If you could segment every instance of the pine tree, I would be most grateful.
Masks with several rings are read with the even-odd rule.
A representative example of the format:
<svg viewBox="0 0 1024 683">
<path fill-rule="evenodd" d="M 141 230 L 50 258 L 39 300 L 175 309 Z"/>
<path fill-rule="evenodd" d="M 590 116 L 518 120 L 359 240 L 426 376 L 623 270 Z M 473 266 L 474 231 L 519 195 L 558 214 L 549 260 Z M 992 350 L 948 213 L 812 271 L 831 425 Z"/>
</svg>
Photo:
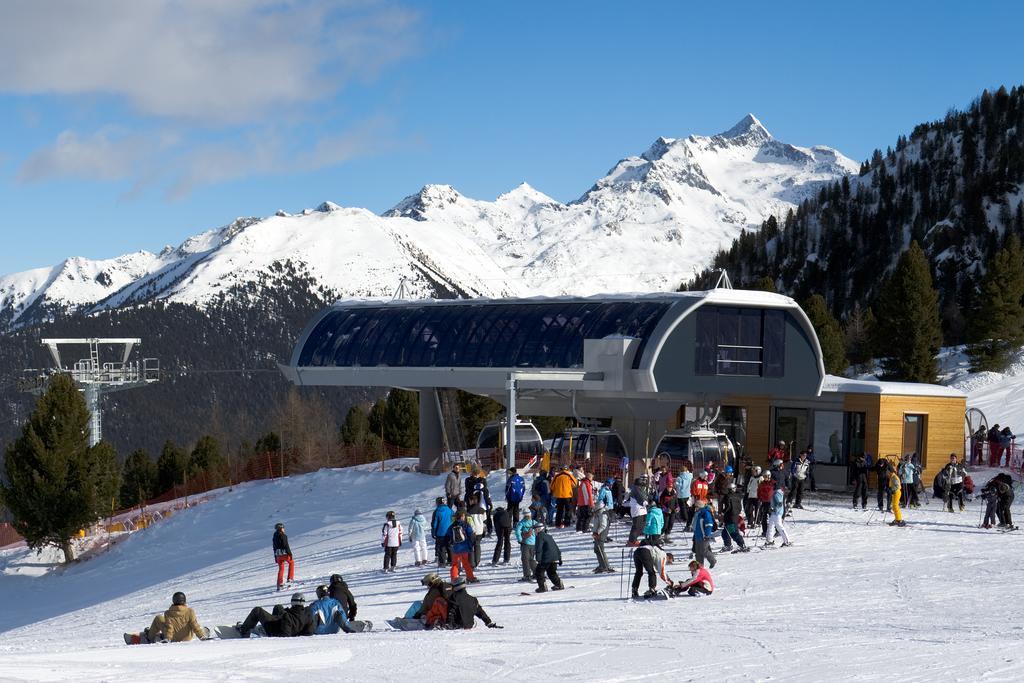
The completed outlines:
<svg viewBox="0 0 1024 683">
<path fill-rule="evenodd" d="M 394 388 L 388 395 L 384 412 L 383 421 L 384 441 L 397 446 L 407 448 L 415 448 L 418 444 L 419 417 L 418 408 L 418 393 Z"/>
<path fill-rule="evenodd" d="M 342 444 L 346 446 L 362 446 L 366 445 L 372 435 L 370 428 L 369 420 L 367 415 L 360 405 L 350 407 L 341 429 L 340 435 Z"/>
<path fill-rule="evenodd" d="M 224 478 L 224 468 L 225 462 L 220 450 L 220 446 L 216 439 L 209 435 L 204 435 L 198 439 L 189 457 L 188 470 L 190 477 L 205 476 L 205 481 L 208 486 L 218 486 Z"/>
<path fill-rule="evenodd" d="M 969 329 L 973 341 L 967 349 L 973 371 L 988 370 L 1000 371 L 1005 369 L 1011 353 L 1024 343 L 1024 256 L 1019 239 L 1015 235 L 1011 235 L 1004 248 L 995 254 L 981 282 L 977 308 Z"/>
<path fill-rule="evenodd" d="M 161 454 L 157 461 L 157 492 L 165 492 L 177 485 L 184 483 L 185 475 L 188 464 L 188 456 L 184 450 L 174 444 L 171 440 L 167 440 L 162 449 Z"/>
<path fill-rule="evenodd" d="M 124 508 L 136 506 L 154 496 L 157 478 L 157 469 L 148 452 L 143 449 L 134 450 L 126 459 L 123 468 L 120 495 L 120 505 Z"/>
<path fill-rule="evenodd" d="M 882 287 L 877 306 L 877 321 L 874 347 L 881 358 L 885 378 L 913 382 L 934 382 L 937 371 L 936 357 L 942 342 L 938 305 L 938 294 L 932 285 L 932 279 L 926 256 L 916 241 L 901 256 L 893 272 Z"/>
<path fill-rule="evenodd" d="M 865 371 L 871 365 L 874 356 L 872 346 L 872 342 L 874 335 L 875 318 L 871 308 L 863 309 L 859 304 L 855 304 L 853 309 L 846 321 L 844 332 L 847 356 L 850 362 L 860 370 Z"/>
<path fill-rule="evenodd" d="M 829 310 L 824 298 L 818 294 L 814 294 L 804 302 L 803 307 L 815 330 L 822 350 L 825 369 L 829 374 L 840 375 L 844 374 L 848 366 L 847 362 L 844 336 L 838 322 Z"/>
<path fill-rule="evenodd" d="M 121 470 L 117 451 L 110 441 L 103 440 L 91 448 L 91 456 L 98 467 L 100 484 L 97 490 L 103 505 L 102 513 L 109 516 L 116 510 L 121 482 Z"/>
<path fill-rule="evenodd" d="M 19 438 L 6 449 L 4 467 L 6 476 L 0 487 L 0 498 L 14 518 L 14 528 L 25 538 L 29 548 L 38 549 L 50 544 L 61 548 L 66 563 L 75 559 L 71 541 L 78 531 L 94 523 L 110 510 L 111 497 L 117 486 L 116 455 L 108 444 L 88 447 L 89 414 L 84 400 L 70 376 L 62 374 L 54 377 L 36 405 Z"/>
<path fill-rule="evenodd" d="M 749 288 L 752 290 L 777 293 L 775 282 L 771 277 L 765 276 L 755 281 Z"/>
<path fill-rule="evenodd" d="M 282 448 L 281 436 L 276 431 L 270 431 L 259 438 L 253 448 L 254 454 L 276 453 L 280 452 Z"/>
<path fill-rule="evenodd" d="M 380 399 L 374 403 L 369 413 L 368 419 L 370 430 L 379 437 L 383 438 L 384 431 L 385 415 L 387 404 L 386 399 Z"/>
</svg>

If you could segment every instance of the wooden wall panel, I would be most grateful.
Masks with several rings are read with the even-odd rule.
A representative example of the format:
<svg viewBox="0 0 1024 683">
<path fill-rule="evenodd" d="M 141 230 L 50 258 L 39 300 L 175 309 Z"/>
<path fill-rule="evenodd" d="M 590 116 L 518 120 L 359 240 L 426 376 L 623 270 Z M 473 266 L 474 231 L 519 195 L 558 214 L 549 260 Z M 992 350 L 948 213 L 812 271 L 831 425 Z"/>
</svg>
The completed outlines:
<svg viewBox="0 0 1024 683">
<path fill-rule="evenodd" d="M 879 421 L 879 454 L 898 456 L 902 454 L 903 440 L 903 414 L 926 414 L 923 461 L 924 471 L 921 477 L 926 487 L 930 486 L 931 480 L 948 461 L 949 453 L 956 453 L 960 459 L 964 454 L 964 417 L 967 399 L 948 397 L 882 396 Z"/>
</svg>

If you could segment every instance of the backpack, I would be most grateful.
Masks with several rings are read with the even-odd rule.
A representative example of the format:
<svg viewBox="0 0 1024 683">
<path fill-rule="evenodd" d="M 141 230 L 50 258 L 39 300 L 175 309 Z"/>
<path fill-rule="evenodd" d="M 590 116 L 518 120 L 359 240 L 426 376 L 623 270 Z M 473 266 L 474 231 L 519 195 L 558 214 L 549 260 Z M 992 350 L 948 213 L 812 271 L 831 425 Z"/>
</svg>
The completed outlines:
<svg viewBox="0 0 1024 683">
<path fill-rule="evenodd" d="M 525 485 L 522 477 L 517 475 L 511 480 L 509 492 L 510 494 L 510 502 L 521 502 L 525 494 Z"/>
<path fill-rule="evenodd" d="M 452 526 L 452 536 L 453 544 L 459 544 L 466 541 L 467 537 L 465 529 L 460 522 Z"/>
<path fill-rule="evenodd" d="M 427 628 L 442 628 L 446 626 L 448 622 L 448 602 L 444 597 L 438 596 L 434 601 L 430 609 L 425 616 Z"/>
</svg>

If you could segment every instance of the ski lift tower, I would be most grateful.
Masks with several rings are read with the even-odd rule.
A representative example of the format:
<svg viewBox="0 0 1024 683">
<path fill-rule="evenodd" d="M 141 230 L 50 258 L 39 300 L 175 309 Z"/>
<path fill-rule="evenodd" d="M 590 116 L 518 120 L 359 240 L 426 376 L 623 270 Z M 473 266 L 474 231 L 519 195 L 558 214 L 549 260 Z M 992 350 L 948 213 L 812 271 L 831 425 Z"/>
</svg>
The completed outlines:
<svg viewBox="0 0 1024 683">
<path fill-rule="evenodd" d="M 131 353 L 142 341 L 138 338 L 50 338 L 40 340 L 47 347 L 55 367 L 36 372 L 36 381 L 30 390 L 34 393 L 40 393 L 45 390 L 46 380 L 54 374 L 65 373 L 70 375 L 84 395 L 90 415 L 90 446 L 95 446 L 102 438 L 102 419 L 100 399 L 103 394 L 150 385 L 159 380 L 159 361 L 153 358 L 130 361 Z M 60 348 L 65 346 L 88 347 L 88 356 L 75 361 L 69 367 L 63 364 Z M 119 360 L 103 362 L 100 357 L 100 346 L 107 347 L 120 347 Z"/>
</svg>

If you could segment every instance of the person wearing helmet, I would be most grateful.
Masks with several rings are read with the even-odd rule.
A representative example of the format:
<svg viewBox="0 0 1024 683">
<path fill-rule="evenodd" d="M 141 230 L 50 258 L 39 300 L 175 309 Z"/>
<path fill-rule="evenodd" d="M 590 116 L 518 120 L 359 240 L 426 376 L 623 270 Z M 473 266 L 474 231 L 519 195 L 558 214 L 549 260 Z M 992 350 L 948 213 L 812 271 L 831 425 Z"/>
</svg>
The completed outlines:
<svg viewBox="0 0 1024 683">
<path fill-rule="evenodd" d="M 316 588 L 317 600 L 309 605 L 309 610 L 314 622 L 314 635 L 326 635 L 335 634 L 341 631 L 348 633 L 355 633 L 369 630 L 373 627 L 369 622 L 357 621 L 350 621 L 338 600 L 330 596 L 329 588 L 325 584 Z"/>
<path fill-rule="evenodd" d="M 543 525 L 538 525 L 535 530 L 536 539 L 535 554 L 537 565 L 534 576 L 539 586 L 535 592 L 541 593 L 547 591 L 545 576 L 552 581 L 553 590 L 560 590 L 564 587 L 556 568 L 562 564 L 561 550 Z"/>
<path fill-rule="evenodd" d="M 386 514 L 386 520 L 382 528 L 382 538 L 381 545 L 384 550 L 383 565 L 383 573 L 394 573 L 397 565 L 397 554 L 403 539 L 403 528 L 394 511 L 388 511 Z"/>
<path fill-rule="evenodd" d="M 605 545 L 608 541 L 611 521 L 611 509 L 605 505 L 603 501 L 599 500 L 591 525 L 592 537 L 594 541 L 594 552 L 597 558 L 598 565 L 592 573 L 611 573 L 615 571 L 610 565 L 605 550 Z"/>
<path fill-rule="evenodd" d="M 891 499 L 888 493 L 888 484 L 890 464 L 889 460 L 885 457 L 879 455 L 875 463 L 874 469 L 876 474 L 877 492 L 877 504 L 879 512 L 883 510 L 883 500 L 885 505 L 885 512 L 891 512 Z"/>
<path fill-rule="evenodd" d="M 696 512 L 694 520 L 693 537 L 693 548 L 695 559 L 702 565 L 707 561 L 712 569 L 715 565 L 716 561 L 710 545 L 714 533 L 715 527 L 713 515 L 705 499 L 698 499 L 696 505 Z"/>
<path fill-rule="evenodd" d="M 687 582 L 679 582 L 672 587 L 673 593 L 678 596 L 685 594 L 689 596 L 696 596 L 711 595 L 714 590 L 714 583 L 710 573 L 707 568 L 703 567 L 698 561 L 692 560 L 689 564 L 689 569 L 691 573 L 691 580 Z"/>
<path fill-rule="evenodd" d="M 522 518 L 516 525 L 514 533 L 520 549 L 521 564 L 523 575 L 519 582 L 533 582 L 533 578 L 536 567 L 536 562 L 534 558 L 535 542 L 534 528 L 540 524 L 534 520 L 534 514 L 532 510 L 527 510 L 522 513 Z M 538 507 L 538 516 L 543 517 L 546 513 L 544 507 Z"/>
<path fill-rule="evenodd" d="M 849 466 L 850 472 L 850 479 L 853 483 L 853 493 L 852 502 L 854 511 L 858 508 L 858 499 L 860 499 L 860 506 L 862 510 L 866 510 L 868 494 L 868 475 L 870 468 L 870 454 L 857 454 L 852 459 Z"/>
<path fill-rule="evenodd" d="M 488 628 L 502 628 L 493 621 L 483 609 L 478 600 L 467 592 L 466 588 L 467 582 L 465 577 L 459 576 L 453 581 L 449 600 L 449 616 L 448 627 L 455 629 L 472 629 L 476 618 L 481 619 Z"/>
<path fill-rule="evenodd" d="M 739 530 L 740 518 L 742 507 L 742 499 L 734 483 L 730 483 L 729 489 L 721 507 L 723 550 L 730 550 L 734 542 L 738 548 L 733 552 L 746 552 L 750 549 L 745 546 L 743 537 Z"/>
<path fill-rule="evenodd" d="M 611 510 L 615 505 L 615 498 L 613 492 L 615 481 L 614 477 L 608 477 L 598 491 L 596 505 L 601 505 L 603 504 L 606 509 Z"/>
<path fill-rule="evenodd" d="M 329 595 L 338 601 L 350 622 L 356 618 L 357 610 L 357 605 L 353 595 L 343 578 L 340 574 L 332 574 L 328 588 Z"/>
<path fill-rule="evenodd" d="M 775 447 L 769 450 L 766 463 L 770 466 L 773 465 L 775 460 L 787 461 L 789 458 L 786 442 L 782 440 L 777 442 Z"/>
<path fill-rule="evenodd" d="M 273 536 L 272 543 L 274 558 L 278 566 L 277 582 L 276 583 L 278 592 L 285 588 L 285 567 L 287 564 L 287 581 L 289 586 L 294 580 L 295 564 L 288 540 L 285 530 L 285 524 L 279 521 L 275 526 L 275 532 Z"/>
<path fill-rule="evenodd" d="M 258 624 L 262 627 L 268 637 L 292 637 L 314 635 L 316 626 L 312 613 L 307 609 L 304 595 L 300 593 L 294 593 L 291 598 L 290 605 L 287 609 L 281 605 L 276 605 L 271 613 L 259 606 L 253 608 L 244 621 L 235 626 L 242 638 L 248 638 Z"/>
<path fill-rule="evenodd" d="M 772 497 L 765 546 L 771 548 L 774 544 L 774 538 L 777 532 L 783 539 L 782 547 L 790 546 L 791 544 L 787 531 L 783 523 L 783 518 L 786 510 L 784 488 L 773 481 L 772 484 L 774 491 Z"/>
<path fill-rule="evenodd" d="M 150 626 L 140 633 L 132 634 L 124 633 L 125 644 L 145 644 L 159 642 L 177 642 L 190 641 L 194 636 L 204 641 L 209 638 L 208 630 L 200 626 L 193 609 L 187 605 L 186 595 L 179 591 L 172 595 L 172 605 L 163 613 L 155 616 Z"/>
<path fill-rule="evenodd" d="M 761 527 L 763 537 L 767 537 L 767 530 L 768 520 L 770 513 L 772 497 L 775 489 L 775 483 L 769 471 L 764 471 L 757 487 L 758 510 L 756 518 Z"/>
<path fill-rule="evenodd" d="M 787 504 L 792 504 L 797 509 L 803 509 L 802 503 L 802 499 L 805 483 L 809 475 L 811 464 L 807 451 L 801 451 L 797 460 L 792 461 L 790 469 L 790 481 L 791 487 L 788 493 L 787 500 Z"/>
<path fill-rule="evenodd" d="M 762 471 L 759 466 L 753 466 L 745 488 L 744 511 L 748 526 L 754 524 L 757 518 L 758 502 L 757 489 L 760 482 Z"/>
</svg>

